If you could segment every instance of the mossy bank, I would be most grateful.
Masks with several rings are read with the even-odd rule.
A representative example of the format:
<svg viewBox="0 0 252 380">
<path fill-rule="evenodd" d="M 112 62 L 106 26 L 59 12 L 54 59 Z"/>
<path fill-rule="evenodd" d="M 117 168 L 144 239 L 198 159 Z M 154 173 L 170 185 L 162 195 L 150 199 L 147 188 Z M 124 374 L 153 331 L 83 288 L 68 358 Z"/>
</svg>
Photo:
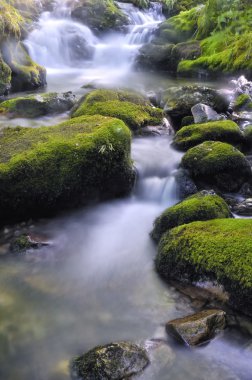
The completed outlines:
<svg viewBox="0 0 252 380">
<path fill-rule="evenodd" d="M 201 222 L 195 222 L 175 228 L 166 233 L 160 241 L 156 263 L 156 267 L 158 271 L 165 279 L 169 280 L 173 279 L 185 282 L 194 283 L 198 281 L 217 281 L 229 294 L 229 304 L 235 308 L 252 316 L 252 242 L 251 238 L 252 220 L 246 219 L 216 219 L 211 221 Z"/>
<path fill-rule="evenodd" d="M 111 118 L 99 116 L 85 116 L 68 121 L 53 127 L 44 127 L 35 129 L 29 128 L 19 128 L 5 129 L 2 133 L 0 140 L 0 208 L 1 221 L 44 215 L 71 206 L 75 206 L 93 201 L 126 195 L 131 189 L 134 181 L 134 174 L 130 157 L 131 133 L 122 121 Z"/>
</svg>

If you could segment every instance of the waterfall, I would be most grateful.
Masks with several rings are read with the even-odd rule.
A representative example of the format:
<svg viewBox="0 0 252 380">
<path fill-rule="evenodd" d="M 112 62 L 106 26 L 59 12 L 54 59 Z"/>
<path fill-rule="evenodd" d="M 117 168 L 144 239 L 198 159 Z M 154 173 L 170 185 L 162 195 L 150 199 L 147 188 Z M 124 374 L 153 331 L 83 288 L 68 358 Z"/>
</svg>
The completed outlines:
<svg viewBox="0 0 252 380">
<path fill-rule="evenodd" d="M 30 33 L 25 42 L 31 56 L 35 61 L 44 66 L 50 71 L 51 69 L 64 70 L 81 70 L 90 80 L 100 78 L 115 76 L 121 76 L 130 71 L 136 54 L 142 44 L 148 42 L 151 38 L 156 27 L 163 20 L 162 9 L 160 3 L 151 3 L 151 7 L 147 10 L 140 10 L 131 4 L 118 2 L 117 4 L 127 16 L 129 20 L 129 25 L 125 28 L 124 32 L 118 31 L 111 32 L 98 37 L 85 25 L 71 19 L 71 11 L 66 1 L 61 2 L 57 0 L 52 11 L 43 13 L 35 26 L 34 30 Z"/>
</svg>

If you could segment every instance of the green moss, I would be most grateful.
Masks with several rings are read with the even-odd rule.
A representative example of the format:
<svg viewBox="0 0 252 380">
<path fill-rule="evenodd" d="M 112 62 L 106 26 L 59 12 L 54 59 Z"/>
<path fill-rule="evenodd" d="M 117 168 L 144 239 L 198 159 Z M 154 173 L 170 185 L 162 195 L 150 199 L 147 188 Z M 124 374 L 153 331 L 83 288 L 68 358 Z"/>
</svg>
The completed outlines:
<svg viewBox="0 0 252 380">
<path fill-rule="evenodd" d="M 194 124 L 194 120 L 193 116 L 187 116 L 183 117 L 183 118 L 181 122 L 181 127 L 188 126 Z"/>
<path fill-rule="evenodd" d="M 252 147 L 252 125 L 249 125 L 245 128 L 244 133 L 245 142 L 248 148 L 251 149 Z"/>
<path fill-rule="evenodd" d="M 9 67 L 2 59 L 1 54 L 0 57 L 0 96 L 6 94 L 10 88 L 11 80 L 11 71 Z"/>
<path fill-rule="evenodd" d="M 100 116 L 87 116 L 69 120 L 55 127 L 4 129 L 0 141 L 0 220 L 23 217 L 27 218 L 33 215 L 42 215 L 58 209 L 70 205 L 122 195 L 128 192 L 131 188 L 134 178 L 130 156 L 130 132 L 123 122 L 119 120 Z"/>
<path fill-rule="evenodd" d="M 169 230 L 180 225 L 186 224 L 190 223 L 194 221 L 201 221 L 220 218 L 229 218 L 231 215 L 229 208 L 225 201 L 220 197 L 214 193 L 202 191 L 189 197 L 185 200 L 165 210 L 160 217 L 157 218 L 154 223 L 154 228 L 151 234 L 152 238 L 156 241 L 159 241 L 163 234 Z"/>
<path fill-rule="evenodd" d="M 182 12 L 178 15 L 170 18 L 160 25 L 159 30 L 159 35 L 162 40 L 168 42 L 177 43 L 186 41 L 191 39 L 194 37 L 197 30 L 197 21 L 202 7 L 196 7 L 188 11 Z"/>
<path fill-rule="evenodd" d="M 167 17 L 170 17 L 175 15 L 178 14 L 183 11 L 187 11 L 196 6 L 199 4 L 202 4 L 206 1 L 204 0 L 161 0 L 161 1 L 163 5 L 163 11 Z"/>
<path fill-rule="evenodd" d="M 188 150 L 182 159 L 182 166 L 189 171 L 194 180 L 200 185 L 203 183 L 217 188 L 223 191 L 237 191 L 241 186 L 251 175 L 251 170 L 250 165 L 243 154 L 239 150 L 228 144 L 220 142 L 207 141 L 199 145 Z"/>
<path fill-rule="evenodd" d="M 203 142 L 209 140 L 226 142 L 237 146 L 241 146 L 244 141 L 243 135 L 238 126 L 235 122 L 228 120 L 222 121 L 215 121 L 202 124 L 197 124 L 186 126 L 179 130 L 176 134 L 173 142 L 175 147 L 182 150 L 186 150 Z"/>
<path fill-rule="evenodd" d="M 240 2 L 233 0 L 226 2 L 218 0 L 208 0 L 206 7 L 202 11 L 198 19 L 198 30 L 196 38 L 201 41 L 201 45 L 202 53 L 201 57 L 195 60 L 181 61 L 178 67 L 179 73 L 188 75 L 206 71 L 208 74 L 225 73 L 237 73 L 242 72 L 251 75 L 252 65 L 252 38 L 251 25 L 252 13 L 251 4 L 246 6 L 244 2 Z"/>
<path fill-rule="evenodd" d="M 252 101 L 251 97 L 247 94 L 240 94 L 236 99 L 233 108 L 234 111 L 241 111 L 246 109 L 247 110 L 251 110 L 252 112 Z"/>
<path fill-rule="evenodd" d="M 156 263 L 157 270 L 165 279 L 188 280 L 191 282 L 208 279 L 212 280 L 216 280 L 225 287 L 230 294 L 229 303 L 242 311 L 252 314 L 252 241 L 251 236 L 252 224 L 252 220 L 232 219 L 218 219 L 205 222 L 196 222 L 178 227 L 170 231 L 164 235 L 160 243 Z"/>
<path fill-rule="evenodd" d="M 148 124 L 151 125 L 159 125 L 163 116 L 162 110 L 152 107 L 147 99 L 140 95 L 133 92 L 106 90 L 95 90 L 86 96 L 81 104 L 73 114 L 73 117 L 77 117 L 83 115 L 93 115 L 98 114 L 106 116 L 110 116 L 118 118 L 124 121 L 132 130 L 136 130 Z"/>
</svg>

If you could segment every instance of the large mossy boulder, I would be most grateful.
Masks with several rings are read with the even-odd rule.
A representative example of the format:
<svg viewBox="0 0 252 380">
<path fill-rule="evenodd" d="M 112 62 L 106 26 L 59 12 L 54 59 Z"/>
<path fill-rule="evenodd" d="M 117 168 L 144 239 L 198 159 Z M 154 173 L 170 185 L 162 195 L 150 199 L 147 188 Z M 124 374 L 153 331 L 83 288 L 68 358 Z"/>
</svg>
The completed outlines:
<svg viewBox="0 0 252 380">
<path fill-rule="evenodd" d="M 83 23 L 93 30 L 100 32 L 108 31 L 112 29 L 119 29 L 128 24 L 128 18 L 118 6 L 114 0 L 79 0 L 70 3 L 72 9 L 71 13 L 71 17 Z"/>
<path fill-rule="evenodd" d="M 173 320 L 166 323 L 166 329 L 167 333 L 175 338 L 179 341 L 181 341 L 187 345 L 192 346 L 196 346 L 208 342 L 215 337 L 217 333 L 223 330 L 226 326 L 226 314 L 224 311 L 216 309 L 210 309 L 208 310 L 204 310 L 195 314 Z"/>
<path fill-rule="evenodd" d="M 171 229 L 180 225 L 186 224 L 190 223 L 194 221 L 203 221 L 212 219 L 223 218 L 227 218 L 231 217 L 231 213 L 228 206 L 224 200 L 213 192 L 209 191 L 202 191 L 195 194 L 167 209 L 156 219 L 154 223 L 154 227 L 151 233 L 152 238 L 156 241 L 159 241 L 164 233 Z"/>
<path fill-rule="evenodd" d="M 129 378 L 142 372 L 149 364 L 149 359 L 146 350 L 140 346 L 129 342 L 118 342 L 116 343 L 111 343 L 104 346 L 98 346 L 79 357 L 73 360 L 71 371 L 72 379 L 89 380 L 99 379 L 100 380 L 116 380 Z"/>
<path fill-rule="evenodd" d="M 50 93 L 31 95 L 16 98 L 12 98 L 1 103 L 0 104 L 0 114 L 2 114 L 12 118 L 22 117 L 29 118 L 34 118 L 51 114 L 62 113 L 69 110 L 74 106 L 75 102 L 75 96 L 70 92 L 61 94 L 55 93 Z"/>
<path fill-rule="evenodd" d="M 191 115 L 191 108 L 197 104 L 202 103 L 211 107 L 218 112 L 224 112 L 228 109 L 229 101 L 225 97 L 216 90 L 211 88 L 193 85 L 187 85 L 189 86 L 172 87 L 168 89 L 163 92 L 161 102 L 161 106 L 164 107 L 164 111 L 170 116 L 176 119 L 182 119 L 183 117 Z"/>
<path fill-rule="evenodd" d="M 20 42 L 9 42 L 6 44 L 4 44 L 3 51 L 3 56 L 5 61 L 8 65 L 12 71 L 11 80 L 12 91 L 22 91 L 33 90 L 46 85 L 46 69 L 33 61 L 29 55 L 24 45 Z"/>
<path fill-rule="evenodd" d="M 195 222 L 175 228 L 164 234 L 160 242 L 156 262 L 157 271 L 167 280 L 175 280 L 193 283 L 200 281 L 213 281 L 223 286 L 225 291 L 229 294 L 229 304 L 238 310 L 248 314 L 252 316 L 252 241 L 251 237 L 252 225 L 252 219 L 216 219 L 203 222 Z"/>
<path fill-rule="evenodd" d="M 139 130 L 143 127 L 149 125 L 159 125 L 162 123 L 163 113 L 161 109 L 152 107 L 148 99 L 140 94 L 131 91 L 98 89 L 91 92 L 84 97 L 84 99 L 73 113 L 72 117 L 77 117 L 83 115 L 92 115 L 99 114 L 105 116 L 115 117 L 121 119 L 127 124 L 129 128 L 135 131 Z"/>
<path fill-rule="evenodd" d="M 194 180 L 199 187 L 204 186 L 208 186 L 219 189 L 221 191 L 233 192 L 238 191 L 245 181 L 246 182 L 251 176 L 251 168 L 250 164 L 244 155 L 237 149 L 230 145 L 225 143 L 212 141 L 207 141 L 188 150 L 182 159 L 182 167 L 188 170 Z"/>
<path fill-rule="evenodd" d="M 99 116 L 85 116 L 76 119 L 72 119 L 53 127 L 29 128 L 8 128 L 3 130 L 0 139 L 0 219 L 2 223 L 12 219 L 28 218 L 32 216 L 39 216 L 48 214 L 61 209 L 103 199 L 122 196 L 130 191 L 134 182 L 134 173 L 130 156 L 131 133 L 121 120 Z"/>
<path fill-rule="evenodd" d="M 219 141 L 228 143 L 238 147 L 241 147 L 244 142 L 244 138 L 242 133 L 240 129 L 236 123 L 227 119 L 222 121 L 216 121 L 200 124 L 194 124 L 181 128 L 176 134 L 174 138 L 173 144 L 177 149 L 182 150 L 186 150 L 199 144 L 205 141 Z"/>
</svg>

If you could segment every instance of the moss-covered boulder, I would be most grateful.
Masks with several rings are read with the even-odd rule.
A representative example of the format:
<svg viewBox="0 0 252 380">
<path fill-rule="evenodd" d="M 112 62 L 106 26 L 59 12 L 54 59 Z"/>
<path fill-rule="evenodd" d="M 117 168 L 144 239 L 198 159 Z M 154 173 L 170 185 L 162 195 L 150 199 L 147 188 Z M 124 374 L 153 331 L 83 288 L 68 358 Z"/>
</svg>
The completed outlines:
<svg viewBox="0 0 252 380">
<path fill-rule="evenodd" d="M 77 117 L 83 115 L 93 115 L 97 114 L 119 118 L 125 122 L 128 126 L 128 127 L 134 131 L 138 130 L 142 127 L 149 125 L 159 125 L 162 123 L 163 113 L 161 109 L 152 107 L 148 99 L 137 93 L 130 91 L 117 90 L 119 91 L 100 89 L 99 90 L 95 90 L 86 95 L 84 99 L 73 113 L 72 117 Z"/>
<path fill-rule="evenodd" d="M 19 42 L 10 42 L 7 44 L 5 44 L 3 51 L 3 56 L 5 61 L 11 69 L 12 73 L 11 79 L 12 91 L 20 91 L 33 90 L 46 85 L 46 69 L 36 63 L 32 60 L 23 44 Z"/>
<path fill-rule="evenodd" d="M 205 141 L 220 141 L 229 143 L 235 146 L 241 147 L 244 142 L 244 138 L 242 133 L 240 129 L 236 123 L 227 119 L 222 121 L 216 121 L 200 124 L 195 124 L 183 127 L 175 135 L 173 143 L 176 148 L 182 150 L 186 150 L 201 143 Z"/>
<path fill-rule="evenodd" d="M 224 191 L 238 191 L 244 182 L 251 177 L 251 167 L 249 162 L 241 152 L 232 146 L 226 143 L 210 141 L 207 141 L 188 150 L 182 159 L 182 167 L 188 170 L 198 186 L 209 186 Z"/>
<path fill-rule="evenodd" d="M 118 6 L 114 0 L 78 0 L 71 3 L 72 10 L 71 15 L 72 17 L 80 22 L 82 22 L 93 30 L 101 32 L 106 31 L 113 29 L 119 29 L 128 24 L 128 18 Z"/>
<path fill-rule="evenodd" d="M 194 346 L 205 343 L 209 341 L 215 337 L 217 333 L 224 329 L 226 326 L 226 314 L 224 311 L 215 309 L 209 309 L 181 318 L 170 321 L 166 323 L 166 329 L 167 333 L 175 338 L 179 341 L 184 343 L 190 346 Z"/>
<path fill-rule="evenodd" d="M 197 104 L 202 103 L 211 107 L 218 112 L 225 112 L 227 109 L 229 104 L 228 100 L 224 96 L 214 89 L 206 87 L 200 86 L 191 85 L 191 86 L 172 87 L 164 91 L 162 95 L 161 104 L 164 108 L 164 110 L 170 117 L 181 119 L 186 116 L 191 116 L 191 108 Z"/>
<path fill-rule="evenodd" d="M 10 89 L 11 85 L 11 70 L 7 64 L 3 61 L 1 55 L 0 57 L 0 96 L 5 95 L 7 95 Z"/>
<path fill-rule="evenodd" d="M 160 0 L 161 4 L 162 2 L 163 12 L 167 18 L 178 14 L 181 12 L 189 10 L 197 5 L 205 3 L 205 0 Z"/>
<path fill-rule="evenodd" d="M 72 379 L 91 380 L 97 379 L 110 380 L 116 380 L 129 378 L 142 372 L 149 364 L 149 359 L 146 350 L 140 346 L 129 342 L 116 342 L 118 343 L 113 343 L 103 346 L 98 346 L 81 356 L 73 360 L 71 373 Z"/>
<path fill-rule="evenodd" d="M 60 209 L 102 199 L 121 196 L 127 194 L 132 188 L 134 180 L 134 173 L 130 156 L 130 149 L 131 133 L 121 120 L 99 116 L 86 116 L 72 119 L 53 127 L 29 128 L 8 128 L 3 130 L 0 139 L 0 218 L 2 224 L 10 219 L 16 219 L 49 214 Z"/>
<path fill-rule="evenodd" d="M 236 98 L 233 106 L 233 110 L 236 112 L 245 111 L 252 112 L 252 99 L 250 95 L 246 94 L 241 94 Z"/>
<path fill-rule="evenodd" d="M 227 218 L 231 217 L 231 213 L 229 208 L 226 202 L 220 197 L 213 192 L 209 191 L 202 191 L 193 195 L 171 207 L 167 209 L 156 219 L 154 223 L 154 227 L 151 233 L 152 238 L 156 241 L 159 241 L 164 233 L 171 229 L 180 225 L 186 224 L 190 223 L 194 221 L 201 221 L 220 218 Z"/>
<path fill-rule="evenodd" d="M 158 253 L 156 260 L 156 267 L 159 273 L 167 280 L 174 279 L 181 281 L 186 281 L 193 283 L 206 280 L 215 281 L 222 285 L 229 295 L 229 304 L 237 309 L 252 316 L 252 241 L 251 237 L 252 223 L 252 219 L 217 219 L 215 220 L 200 222 L 194 222 L 190 224 L 177 227 L 165 234 L 160 242 Z"/>
<path fill-rule="evenodd" d="M 0 104 L 0 113 L 12 118 L 21 117 L 30 118 L 34 118 L 51 114 L 61 113 L 67 111 L 73 107 L 75 103 L 75 96 L 70 92 L 61 94 L 55 93 L 49 93 L 33 95 L 25 96 L 24 97 L 12 98 L 1 103 Z"/>
</svg>

